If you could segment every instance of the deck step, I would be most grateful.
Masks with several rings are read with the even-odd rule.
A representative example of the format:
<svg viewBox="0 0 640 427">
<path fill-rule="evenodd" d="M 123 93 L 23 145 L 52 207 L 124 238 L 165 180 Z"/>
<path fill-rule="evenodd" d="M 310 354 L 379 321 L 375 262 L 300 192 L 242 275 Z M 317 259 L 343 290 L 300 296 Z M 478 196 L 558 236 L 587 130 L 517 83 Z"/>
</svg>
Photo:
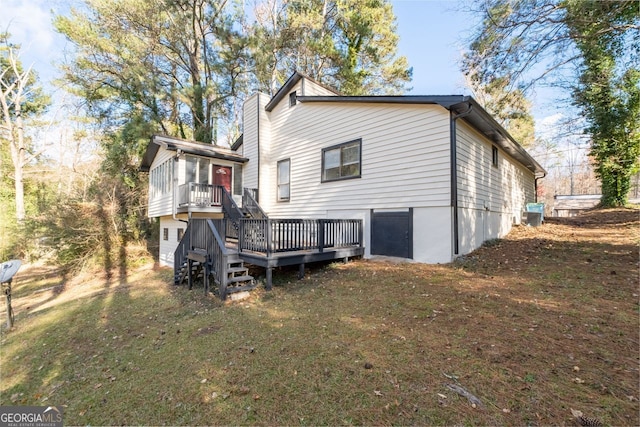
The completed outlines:
<svg viewBox="0 0 640 427">
<path fill-rule="evenodd" d="M 241 286 L 235 286 L 227 287 L 227 291 L 226 289 L 227 294 L 229 294 L 239 292 L 252 290 L 256 288 L 257 287 L 257 283 L 253 282 L 252 283 L 247 285 Z"/>
<path fill-rule="evenodd" d="M 227 269 L 227 274 L 229 278 L 233 277 L 242 276 L 246 276 L 249 270 L 245 267 L 233 267 Z"/>
<path fill-rule="evenodd" d="M 253 281 L 253 276 L 247 275 L 242 276 L 230 277 L 228 280 L 228 286 L 233 286 L 234 283 Z"/>
<path fill-rule="evenodd" d="M 204 249 L 194 248 L 193 250 L 189 250 L 187 254 L 187 258 L 196 261 L 203 263 L 207 261 L 208 257 L 208 253 L 207 253 L 206 249 Z"/>
<path fill-rule="evenodd" d="M 226 271 L 227 275 L 225 291 L 225 295 L 255 289 L 258 285 L 253 276 L 249 275 L 249 269 L 244 266 L 244 262 L 237 253 L 232 251 L 227 258 L 227 266 Z M 209 255 L 205 249 L 195 248 L 188 251 L 185 261 L 179 269 L 174 273 L 174 283 L 177 285 L 187 282 L 189 274 L 189 264 L 191 264 L 191 272 L 193 280 L 202 280 L 208 262 L 208 268 L 213 268 Z"/>
</svg>

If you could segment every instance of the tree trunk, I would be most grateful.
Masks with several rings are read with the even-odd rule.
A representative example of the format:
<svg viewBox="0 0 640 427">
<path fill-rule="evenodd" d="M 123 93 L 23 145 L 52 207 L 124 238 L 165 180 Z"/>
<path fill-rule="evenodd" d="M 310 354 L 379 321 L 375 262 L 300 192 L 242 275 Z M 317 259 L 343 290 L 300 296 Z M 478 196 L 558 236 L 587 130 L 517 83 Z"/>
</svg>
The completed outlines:
<svg viewBox="0 0 640 427">
<path fill-rule="evenodd" d="M 14 164 L 15 192 L 16 216 L 17 221 L 20 222 L 24 221 L 26 215 L 25 211 L 24 194 L 23 171 L 25 164 L 25 152 L 24 133 L 21 106 L 21 96 L 14 106 L 16 128 L 15 155 L 13 160 Z"/>
</svg>

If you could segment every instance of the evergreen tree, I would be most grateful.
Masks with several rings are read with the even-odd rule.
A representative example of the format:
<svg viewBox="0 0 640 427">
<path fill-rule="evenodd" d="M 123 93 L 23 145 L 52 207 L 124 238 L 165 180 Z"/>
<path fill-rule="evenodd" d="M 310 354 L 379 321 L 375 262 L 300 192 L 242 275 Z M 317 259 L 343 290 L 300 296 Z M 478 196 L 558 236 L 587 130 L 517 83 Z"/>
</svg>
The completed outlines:
<svg viewBox="0 0 640 427">
<path fill-rule="evenodd" d="M 70 83 L 73 91 L 87 101 L 91 114 L 117 126 L 128 121 L 132 114 L 141 114 L 164 132 L 209 143 L 217 143 L 217 129 L 228 124 L 227 119 L 234 115 L 229 110 L 233 104 L 233 99 L 240 91 L 240 75 L 243 69 L 245 38 L 233 28 L 239 12 L 226 1 L 206 0 L 86 0 L 84 8 L 72 11 L 70 16 L 58 16 L 55 20 L 56 29 L 66 36 L 76 47 L 76 57 L 63 68 L 65 81 Z"/>
<path fill-rule="evenodd" d="M 255 12 L 257 22 L 252 28 L 252 57 L 259 88 L 272 93 L 295 69 L 347 95 L 395 94 L 403 92 L 411 77 L 412 71 L 405 56 L 397 56 L 398 35 L 391 3 L 385 0 L 293 0 L 286 2 L 275 0 L 265 0 L 259 4 Z"/>
</svg>

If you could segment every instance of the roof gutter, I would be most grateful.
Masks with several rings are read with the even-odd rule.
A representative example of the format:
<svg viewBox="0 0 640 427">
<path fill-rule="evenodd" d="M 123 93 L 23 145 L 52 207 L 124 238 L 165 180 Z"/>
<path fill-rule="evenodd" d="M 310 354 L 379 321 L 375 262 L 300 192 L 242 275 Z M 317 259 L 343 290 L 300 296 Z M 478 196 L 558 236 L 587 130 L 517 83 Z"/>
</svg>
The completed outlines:
<svg viewBox="0 0 640 427">
<path fill-rule="evenodd" d="M 450 147 L 451 191 L 451 198 L 452 216 L 454 255 L 456 257 L 459 253 L 459 230 L 458 207 L 458 191 L 457 168 L 457 140 L 456 123 L 457 119 L 462 118 L 470 114 L 474 108 L 470 101 L 466 103 L 468 108 L 464 111 L 460 113 L 456 113 L 452 110 L 450 110 Z"/>
</svg>

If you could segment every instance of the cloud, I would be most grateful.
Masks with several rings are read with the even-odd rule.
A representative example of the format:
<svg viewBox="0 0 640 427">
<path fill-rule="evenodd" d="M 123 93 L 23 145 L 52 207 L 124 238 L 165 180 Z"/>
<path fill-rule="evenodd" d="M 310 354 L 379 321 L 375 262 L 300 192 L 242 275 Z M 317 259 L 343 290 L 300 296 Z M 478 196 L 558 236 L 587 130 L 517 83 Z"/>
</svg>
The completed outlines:
<svg viewBox="0 0 640 427">
<path fill-rule="evenodd" d="M 536 134 L 539 138 L 548 139 L 552 138 L 557 132 L 557 127 L 561 121 L 565 116 L 561 113 L 556 113 L 551 115 L 546 116 L 536 121 L 535 128 Z"/>
<path fill-rule="evenodd" d="M 57 72 L 53 64 L 61 61 L 66 42 L 63 36 L 54 31 L 52 22 L 53 14 L 52 10 L 58 9 L 68 9 L 70 0 L 0 0 L 2 12 L 0 16 L 0 31 L 8 31 L 11 35 L 10 41 L 20 45 L 20 59 L 25 66 L 33 66 L 43 83 L 51 81 Z"/>
<path fill-rule="evenodd" d="M 0 17 L 0 27 L 3 31 L 8 30 L 12 35 L 12 41 L 21 44 L 23 51 L 32 51 L 39 55 L 48 55 L 54 45 L 56 34 L 53 29 L 51 21 L 50 2 L 44 2 L 36 0 L 2 0 L 2 7 L 3 11 Z"/>
</svg>

